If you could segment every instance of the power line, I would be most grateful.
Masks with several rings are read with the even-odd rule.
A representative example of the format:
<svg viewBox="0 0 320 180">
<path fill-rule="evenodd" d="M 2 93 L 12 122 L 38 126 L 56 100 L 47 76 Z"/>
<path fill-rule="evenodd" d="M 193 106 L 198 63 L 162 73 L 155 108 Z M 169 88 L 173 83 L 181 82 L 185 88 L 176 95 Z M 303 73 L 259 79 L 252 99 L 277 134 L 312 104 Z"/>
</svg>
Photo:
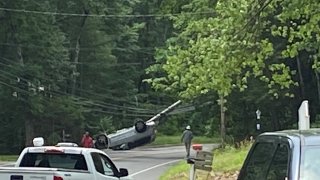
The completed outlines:
<svg viewBox="0 0 320 180">
<path fill-rule="evenodd" d="M 21 13 L 37 14 L 44 15 L 64 16 L 81 17 L 87 17 L 106 18 L 136 18 L 155 17 L 169 17 L 176 16 L 184 14 L 185 15 L 200 15 L 213 14 L 213 12 L 185 12 L 181 13 L 163 14 L 108 14 L 110 15 L 104 14 L 86 14 L 66 13 L 57 12 L 43 11 L 37 11 L 21 9 L 16 9 L 0 7 L 0 11 L 12 12 Z"/>
<path fill-rule="evenodd" d="M 155 111 L 148 109 L 135 107 L 119 105 L 114 104 L 100 101 L 98 100 L 92 100 L 86 97 L 83 97 L 70 94 L 56 90 L 55 91 L 64 95 L 75 96 L 79 98 L 86 99 L 97 102 L 102 105 L 107 106 L 112 106 L 118 109 L 120 108 L 122 109 L 126 109 L 129 111 L 135 112 L 137 111 L 141 113 L 144 112 L 155 113 Z M 99 97 L 112 100 L 113 101 L 123 102 L 128 104 L 132 104 L 136 105 L 136 103 L 134 102 L 129 102 L 125 100 L 121 99 L 120 100 L 118 99 L 103 95 L 89 91 L 77 88 L 76 88 L 78 92 L 83 92 L 83 93 Z M 27 74 L 33 77 L 42 80 L 47 81 L 49 82 L 53 80 L 47 78 L 41 77 L 39 77 L 34 74 L 29 73 Z M 3 57 L 0 57 L 2 59 L 9 63 L 17 64 L 18 65 L 19 63 Z M 12 69 L 19 70 L 17 67 L 8 65 L 1 62 L 0 61 L 0 65 L 3 65 Z M 158 108 L 162 108 L 168 105 L 156 105 Z M 149 106 L 150 104 L 148 104 L 143 103 L 139 102 L 139 104 L 147 105 Z M 56 75 L 56 74 L 45 72 L 49 75 Z M 64 77 L 64 80 L 71 80 L 71 78 L 68 78 Z M 97 87 L 99 89 L 106 90 L 105 88 Z M 14 74 L 10 73 L 16 77 L 20 76 L 15 74 Z M 29 81 L 31 80 L 26 80 L 26 79 L 24 80 Z M 155 104 L 151 104 L 152 105 L 154 105 Z"/>
<path fill-rule="evenodd" d="M 129 114 L 131 113 L 127 114 L 126 112 L 126 114 L 114 112 L 112 112 L 112 116 L 113 115 L 120 115 L 134 117 L 151 117 L 154 115 L 152 114 L 148 115 L 144 114 Z M 100 110 L 96 109 L 92 110 L 94 112 L 98 112 L 107 114 L 111 114 L 110 112 Z"/>
<path fill-rule="evenodd" d="M 112 112 L 98 109 L 88 108 L 86 107 L 89 111 L 86 112 L 98 112 L 111 115 L 120 115 L 132 117 L 151 117 L 155 115 L 153 114 L 134 114 L 128 113 Z M 194 110 L 194 107 L 192 106 L 186 106 L 179 109 L 177 109 L 171 113 L 167 114 L 169 115 L 178 114 L 190 111 L 190 110 Z M 6 86 L 10 87 L 26 94 L 30 94 L 33 93 L 15 86 L 11 85 L 0 80 L 0 84 L 2 84 Z M 40 98 L 40 100 L 51 103 L 49 100 L 43 99 L 49 97 L 43 96 L 45 98 Z M 81 105 L 83 106 L 84 104 L 75 104 L 76 102 L 73 102 L 75 105 Z M 50 100 L 52 100 L 51 97 Z M 1 73 L 0 76 L 2 75 Z M 2 77 L 4 77 L 3 75 Z M 7 78 L 6 76 L 5 78 Z"/>
<path fill-rule="evenodd" d="M 19 90 L 26 93 L 30 93 L 30 92 L 22 89 L 18 87 L 16 87 L 5 82 L 1 81 L 0 82 L 0 83 L 9 87 L 13 88 L 17 90 Z M 1 75 L 1 74 L 0 73 L 0 75 Z"/>
<path fill-rule="evenodd" d="M 14 47 L 19 47 L 17 46 L 25 48 L 38 49 L 42 49 L 53 48 L 50 46 L 41 46 L 32 44 L 24 45 L 26 44 L 22 44 L 6 43 L 0 43 L 0 45 Z M 80 47 L 81 50 L 97 50 L 97 48 L 95 47 Z M 76 50 L 76 48 L 74 47 L 64 47 L 65 49 L 72 50 Z"/>
<path fill-rule="evenodd" d="M 155 113 L 156 112 L 146 109 L 131 107 L 117 105 L 109 103 L 101 102 L 103 101 L 94 100 L 86 98 L 79 96 L 75 96 L 76 99 L 82 100 L 81 102 L 87 104 L 81 104 L 84 105 L 93 105 L 108 109 L 118 110 L 122 110 L 126 109 L 126 111 L 129 111 L 140 114 L 153 113 Z M 72 96 L 72 95 L 65 92 L 60 91 L 56 90 L 49 90 L 49 93 L 54 94 L 58 96 L 61 96 L 61 94 L 63 95 Z M 1 70 L 0 71 L 5 74 L 6 74 L 15 78 L 18 78 L 26 82 L 26 83 L 30 82 L 30 81 L 24 78 L 19 77 L 18 75 L 14 74 Z M 49 89 L 47 86 L 43 85 L 40 86 L 42 86 L 48 89 Z M 1 61 L 0 64 L 2 64 Z M 89 93 L 91 92 L 86 92 Z M 96 95 L 98 95 L 97 93 Z"/>
<path fill-rule="evenodd" d="M 134 117 L 150 117 L 154 115 L 152 114 L 139 114 L 125 113 L 113 112 L 97 109 L 85 107 L 85 108 L 89 110 L 89 111 L 86 112 L 97 112 L 112 115 L 120 115 Z M 0 80 L 0 84 L 2 84 L 6 86 L 14 89 L 25 94 L 31 94 L 33 93 L 26 90 L 20 88 L 9 84 Z M 44 99 L 49 97 L 43 96 L 44 98 L 40 98 L 40 100 L 51 103 L 51 101 Z M 76 105 L 80 105 L 82 106 L 85 104 L 77 104 L 77 102 L 71 102 Z M 1 76 L 3 74 L 0 74 L 1 78 L 5 76 Z M 48 99 L 52 100 L 51 98 Z M 7 77 L 6 77 L 4 78 L 9 78 Z"/>
<path fill-rule="evenodd" d="M 127 109 L 126 110 L 125 106 L 120 106 L 116 107 L 116 105 L 110 104 L 107 105 L 101 104 L 102 102 L 85 98 L 81 97 L 72 98 L 75 104 L 83 106 L 94 106 L 106 109 L 112 110 L 121 111 L 125 110 L 126 112 L 130 112 L 138 114 L 147 114 L 152 112 L 146 112 L 146 109 L 141 110 Z M 60 97 L 64 95 L 69 96 L 72 94 L 64 93 L 60 91 L 49 90 L 48 94 L 54 95 L 55 96 Z M 19 78 L 22 80 L 26 82 L 28 82 L 28 81 L 22 78 Z M 40 86 L 47 88 L 46 86 L 42 85 Z M 5 73 L 4 71 L 0 70 L 0 72 Z M 2 75 L 3 78 L 3 74 L 0 73 L 0 77 Z M 12 75 L 10 75 L 14 77 L 16 76 Z M 18 88 L 21 90 L 24 90 L 20 88 Z M 37 89 L 34 87 L 33 87 L 33 88 Z M 25 89 L 24 91 L 26 91 Z M 150 113 L 149 115 L 151 115 Z"/>
<path fill-rule="evenodd" d="M 101 97 L 108 99 L 112 99 L 109 97 L 98 94 L 90 92 L 85 90 L 79 89 L 77 87 L 77 90 L 83 92 L 93 95 Z M 46 81 L 50 81 L 49 79 L 41 77 L 36 76 L 33 74 L 31 74 L 27 73 L 30 75 L 36 78 L 41 79 Z M 20 64 L 19 63 L 11 61 L 10 60 L 6 58 L 0 57 L 2 59 L 8 62 L 16 64 Z M 0 62 L 0 64 L 1 64 L 10 68 L 18 70 L 17 69 L 17 68 Z M 64 77 L 64 80 L 72 80 L 72 78 L 68 78 Z M 48 75 L 54 75 L 56 74 L 49 73 L 47 72 Z M 112 100 L 114 100 L 113 98 Z"/>
<path fill-rule="evenodd" d="M 128 104 L 137 104 L 134 102 L 129 102 L 125 100 L 121 99 L 117 99 L 112 97 L 106 96 L 99 94 L 88 91 L 81 89 L 77 88 L 75 89 L 79 92 L 82 92 L 88 94 L 89 94 L 100 97 L 107 99 L 109 99 L 113 101 L 124 102 Z M 51 80 L 46 78 L 35 76 L 35 74 L 32 74 L 28 73 L 28 75 L 33 76 L 33 77 L 47 81 L 51 81 Z M 17 62 L 15 62 L 9 59 L 2 57 L 0 57 L 2 59 L 8 62 L 15 64 L 20 64 Z M 125 107 L 128 109 L 144 110 L 151 111 L 146 109 L 134 107 Z M 123 106 L 115 105 L 116 104 L 107 103 L 103 102 L 102 104 L 114 106 L 120 107 L 124 107 Z M 4 65 L 10 68 L 18 70 L 17 69 L 17 68 L 0 62 L 0 64 Z M 64 77 L 64 80 L 72 80 L 72 78 L 68 78 Z M 99 89 L 106 90 L 108 90 L 107 89 L 95 86 Z M 54 74 L 46 72 L 49 75 L 57 75 L 55 74 Z M 168 105 L 160 105 L 162 106 L 156 105 L 160 107 L 166 106 Z M 139 104 L 143 104 L 145 103 L 141 103 Z M 151 104 L 146 104 L 149 105 Z M 152 110 L 151 112 L 153 112 Z M 78 84 L 79 86 L 79 83 Z"/>
<path fill-rule="evenodd" d="M 32 44 L 23 44 L 5 43 L 0 43 L 0 45 L 4 46 L 15 47 L 21 47 L 31 49 L 46 49 L 53 48 L 50 46 L 40 46 Z M 152 48 L 154 47 L 141 47 L 138 49 L 133 51 L 149 55 L 154 55 L 154 53 L 147 52 L 154 49 Z M 91 46 L 93 47 L 87 47 L 89 46 L 84 47 L 80 47 L 80 50 L 83 51 L 95 51 L 104 50 L 103 48 L 101 49 L 94 47 L 95 45 Z M 76 48 L 70 47 L 64 47 L 65 49 L 72 50 L 76 50 Z"/>
<path fill-rule="evenodd" d="M 140 113 L 134 112 L 135 114 L 130 113 L 112 112 L 94 108 L 90 108 L 86 107 L 85 108 L 89 109 L 90 112 L 97 112 L 114 115 L 119 115 L 135 117 L 150 117 L 154 116 L 154 114 Z M 183 113 L 194 110 L 194 106 L 192 105 L 186 105 L 186 106 L 179 108 L 168 114 L 171 115 Z M 76 105 L 86 106 L 87 105 L 93 105 L 99 107 L 110 109 L 110 107 L 103 106 L 103 105 L 88 101 L 76 101 L 71 102 Z M 2 81 L 0 81 L 0 84 L 2 84 L 20 91 L 26 94 L 32 94 L 32 92 L 28 91 L 23 89 L 9 84 Z M 45 99 L 41 98 L 41 100 L 51 103 L 50 101 Z M 1 77 L 4 77 L 8 79 L 8 77 L 7 77 L 2 74 L 0 74 Z M 50 91 L 49 93 L 56 94 L 54 95 L 61 96 L 55 93 Z M 45 96 L 44 96 L 43 97 L 51 100 L 53 99 Z M 14 77 L 16 76 L 10 73 L 6 73 Z M 5 73 L 5 71 L 0 70 L 1 72 Z M 114 109 L 117 110 L 122 110 L 120 109 Z M 26 80 L 24 79 L 22 78 L 22 80 Z"/>
<path fill-rule="evenodd" d="M 80 105 L 84 107 L 90 111 L 98 112 L 102 112 L 107 114 L 118 115 L 130 116 L 141 117 L 149 117 L 154 115 L 152 114 L 142 113 L 132 112 L 135 114 L 129 113 L 112 112 L 94 108 L 89 108 L 84 106 L 92 105 L 103 108 L 110 109 L 110 107 L 103 106 L 99 104 L 93 103 L 95 102 L 83 101 L 73 101 L 76 99 L 73 99 L 72 103 L 76 105 Z M 0 80 L 0 84 L 2 84 L 12 88 L 26 94 L 33 94 L 32 92 L 28 91 L 16 86 L 12 85 L 9 84 Z M 0 76 L 5 78 L 9 79 L 8 77 L 3 75 L 4 74 L 0 74 Z M 59 97 L 61 96 L 53 92 L 49 92 L 53 94 L 54 94 Z M 48 100 L 40 98 L 43 100 L 47 102 L 52 103 Z M 42 96 L 51 100 L 53 99 L 46 96 Z M 1 71 L 0 69 L 1 73 L 5 71 Z M 118 110 L 122 110 L 120 109 L 115 109 Z"/>
</svg>

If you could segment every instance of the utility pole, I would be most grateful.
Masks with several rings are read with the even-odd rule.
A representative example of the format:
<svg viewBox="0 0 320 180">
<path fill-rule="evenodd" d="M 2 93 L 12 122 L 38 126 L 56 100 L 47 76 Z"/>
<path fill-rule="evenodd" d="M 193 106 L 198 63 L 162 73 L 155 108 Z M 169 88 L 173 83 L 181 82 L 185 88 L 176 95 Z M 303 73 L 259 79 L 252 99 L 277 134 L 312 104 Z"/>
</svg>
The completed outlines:
<svg viewBox="0 0 320 180">
<path fill-rule="evenodd" d="M 80 26 L 79 34 L 78 35 L 76 41 L 75 53 L 74 58 L 74 65 L 72 74 L 72 78 L 73 78 L 71 94 L 74 95 L 75 95 L 76 84 L 77 80 L 78 73 L 77 69 L 77 65 L 79 64 L 80 45 L 81 34 L 84 28 L 87 16 L 89 14 L 87 10 L 85 9 L 84 8 L 83 13 L 84 15 L 81 23 Z"/>
</svg>

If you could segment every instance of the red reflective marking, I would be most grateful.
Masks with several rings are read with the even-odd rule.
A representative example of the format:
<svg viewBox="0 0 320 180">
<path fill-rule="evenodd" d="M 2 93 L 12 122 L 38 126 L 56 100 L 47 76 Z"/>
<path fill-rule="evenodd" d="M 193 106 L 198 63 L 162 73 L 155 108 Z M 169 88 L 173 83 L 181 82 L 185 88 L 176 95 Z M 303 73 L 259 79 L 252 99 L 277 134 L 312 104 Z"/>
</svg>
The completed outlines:
<svg viewBox="0 0 320 180">
<path fill-rule="evenodd" d="M 48 149 L 45 149 L 45 152 L 48 153 L 64 153 L 64 150 L 62 149 L 57 149 L 52 148 Z"/>
<path fill-rule="evenodd" d="M 59 176 L 55 176 L 54 175 L 53 180 L 63 180 L 63 178 Z"/>
</svg>

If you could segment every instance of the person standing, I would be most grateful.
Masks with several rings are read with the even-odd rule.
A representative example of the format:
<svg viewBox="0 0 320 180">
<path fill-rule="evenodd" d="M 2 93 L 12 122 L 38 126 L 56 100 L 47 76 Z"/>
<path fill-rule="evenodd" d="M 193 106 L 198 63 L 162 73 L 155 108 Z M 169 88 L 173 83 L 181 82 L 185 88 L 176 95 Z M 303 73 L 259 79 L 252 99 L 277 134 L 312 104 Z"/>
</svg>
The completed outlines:
<svg viewBox="0 0 320 180">
<path fill-rule="evenodd" d="M 191 142 L 193 138 L 193 134 L 191 130 L 191 127 L 188 125 L 185 129 L 183 133 L 181 138 L 181 142 L 183 142 L 185 146 L 187 155 L 186 157 L 189 158 L 190 154 Z"/>
<path fill-rule="evenodd" d="M 89 133 L 90 132 L 86 132 L 83 136 L 81 142 L 82 147 L 88 148 L 92 148 L 93 146 L 93 140 Z"/>
</svg>

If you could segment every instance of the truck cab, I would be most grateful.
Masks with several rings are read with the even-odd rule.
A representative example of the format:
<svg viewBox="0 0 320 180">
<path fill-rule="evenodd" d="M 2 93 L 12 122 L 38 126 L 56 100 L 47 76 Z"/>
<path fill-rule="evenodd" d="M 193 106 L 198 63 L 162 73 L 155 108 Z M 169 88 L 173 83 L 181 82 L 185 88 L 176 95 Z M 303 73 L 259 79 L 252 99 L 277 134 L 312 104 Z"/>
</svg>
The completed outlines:
<svg viewBox="0 0 320 180">
<path fill-rule="evenodd" d="M 56 146 L 43 146 L 43 138 L 36 138 L 34 141 L 35 147 L 26 147 L 21 153 L 15 164 L 15 167 L 0 167 L 0 179 L 22 180 L 41 179 L 68 180 L 128 180 L 133 179 L 128 174 L 128 170 L 123 168 L 118 169 L 106 153 L 100 150 L 92 148 L 87 148 L 77 147 L 73 144 L 60 143 Z"/>
<path fill-rule="evenodd" d="M 306 130 L 289 130 L 264 133 L 258 136 L 251 148 L 248 154 L 238 177 L 238 180 L 314 180 L 319 179 L 320 175 L 319 166 L 320 168 L 320 129 L 310 129 Z"/>
</svg>

